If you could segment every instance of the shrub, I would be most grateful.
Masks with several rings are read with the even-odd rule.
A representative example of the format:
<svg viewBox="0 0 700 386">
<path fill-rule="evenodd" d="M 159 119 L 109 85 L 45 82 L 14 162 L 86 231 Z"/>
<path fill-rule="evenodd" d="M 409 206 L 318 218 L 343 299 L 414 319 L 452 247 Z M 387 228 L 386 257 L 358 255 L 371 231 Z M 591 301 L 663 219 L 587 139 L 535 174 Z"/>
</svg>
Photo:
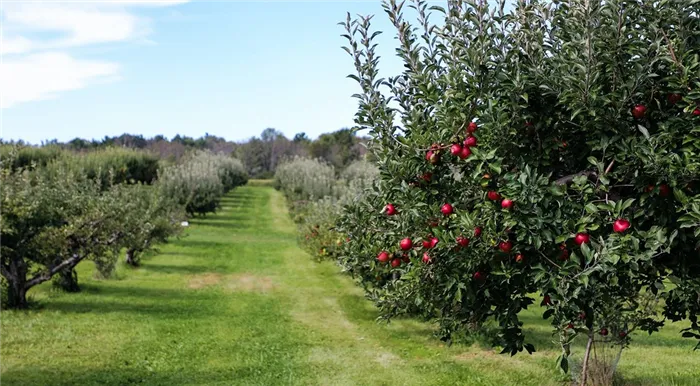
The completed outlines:
<svg viewBox="0 0 700 386">
<path fill-rule="evenodd" d="M 283 191 L 286 196 L 293 201 L 304 201 L 322 198 L 333 194 L 333 187 L 335 179 L 335 172 L 333 166 L 319 160 L 300 157 L 294 157 L 282 163 L 277 168 L 275 172 L 275 187 Z"/>
<path fill-rule="evenodd" d="M 485 2 L 450 1 L 448 9 L 432 8 L 446 16 L 443 28 L 430 24 L 426 1 L 416 1 L 422 41 L 403 16 L 402 6 L 392 1 L 383 4 L 398 33 L 399 55 L 407 68 L 402 75 L 380 80 L 369 16 L 344 22 L 357 74 L 352 76 L 361 86 L 358 129 L 368 129 L 380 173 L 379 187 L 373 200 L 351 210 L 340 223 L 351 240 L 340 261 L 362 277 L 389 318 L 417 306 L 422 315 L 439 321 L 443 338 L 493 319 L 500 329 L 498 342 L 506 353 L 535 350 L 526 343 L 518 313 L 536 300 L 528 295 L 536 291 L 543 296 L 544 314 L 560 337 L 562 352 L 558 364 L 567 372 L 572 339 L 583 333 L 591 343 L 602 330 L 610 333 L 604 343 L 626 347 L 633 329 L 655 332 L 667 320 L 691 320 L 683 336 L 700 338 L 698 290 L 700 286 L 698 192 L 700 133 L 698 129 L 700 94 L 700 18 L 690 2 L 571 1 L 519 3 L 511 14 Z M 408 254 L 408 261 L 392 268 L 376 260 L 381 250 L 397 260 Z M 399 240 L 409 237 L 417 246 L 401 251 Z M 398 214 L 389 217 L 383 209 L 390 202 L 398 208 Z M 642 306 L 648 298 L 662 301 L 659 308 Z M 398 113 L 403 126 L 394 125 L 394 114 Z M 459 245 L 461 238 L 470 239 L 469 245 Z M 439 243 L 421 245 L 435 237 Z M 583 364 L 582 385 L 587 374 Z M 388 106 L 396 100 L 398 109 Z"/>
<path fill-rule="evenodd" d="M 143 151 L 125 148 L 110 147 L 109 148 L 91 151 L 84 153 L 67 153 L 65 157 L 58 158 L 54 161 L 49 163 L 45 169 L 45 173 L 51 173 L 56 169 L 69 169 L 90 179 L 96 179 L 100 181 L 102 189 L 107 189 L 114 184 L 129 183 L 143 183 L 150 184 L 156 180 L 159 163 L 158 158 Z"/>
<path fill-rule="evenodd" d="M 155 181 L 157 177 L 158 165 L 158 158 L 152 155 L 142 151 L 124 148 L 106 148 L 108 149 L 94 151 L 83 154 L 77 156 L 77 163 L 75 166 L 84 172 L 88 178 L 100 178 L 103 188 L 109 184 L 132 183 L 144 183 L 149 184 Z M 108 184 L 109 177 L 111 180 Z"/>
<path fill-rule="evenodd" d="M 198 151 L 184 158 L 182 163 L 164 168 L 160 176 L 160 183 L 166 195 L 172 198 L 186 209 L 187 213 L 191 215 L 215 212 L 223 195 L 227 191 L 247 182 L 247 177 L 239 161 L 234 159 L 204 151 Z"/>
<path fill-rule="evenodd" d="M 60 147 L 53 145 L 39 147 L 31 146 L 25 146 L 8 144 L 0 145 L 0 159 L 9 161 L 11 162 L 3 162 L 3 167 L 8 168 L 12 171 L 23 169 L 38 167 L 43 167 L 55 160 L 60 158 L 66 154 Z"/>
<path fill-rule="evenodd" d="M 226 156 L 209 152 L 199 152 L 193 157 L 191 162 L 201 163 L 207 165 L 217 171 L 225 192 L 228 192 L 236 187 L 244 185 L 247 183 L 248 177 L 240 160 Z"/>
</svg>

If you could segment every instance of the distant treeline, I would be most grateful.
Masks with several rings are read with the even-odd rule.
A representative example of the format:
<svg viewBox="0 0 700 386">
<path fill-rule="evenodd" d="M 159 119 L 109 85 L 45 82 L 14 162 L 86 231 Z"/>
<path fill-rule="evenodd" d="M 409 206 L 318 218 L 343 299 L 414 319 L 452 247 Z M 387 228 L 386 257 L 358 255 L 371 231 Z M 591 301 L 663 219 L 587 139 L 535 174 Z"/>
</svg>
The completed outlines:
<svg viewBox="0 0 700 386">
<path fill-rule="evenodd" d="M 304 133 L 299 133 L 289 140 L 282 132 L 272 128 L 267 128 L 257 137 L 253 137 L 247 141 L 240 143 L 228 141 L 224 138 L 207 134 L 199 138 L 177 135 L 171 139 L 158 135 L 148 139 L 141 135 L 124 134 L 99 140 L 88 140 L 77 138 L 63 143 L 56 140 L 42 142 L 41 157 L 51 158 L 52 153 L 46 150 L 55 149 L 55 155 L 61 150 L 67 150 L 79 152 L 115 147 L 123 147 L 148 151 L 164 161 L 177 162 L 192 149 L 207 150 L 232 156 L 241 160 L 248 174 L 254 178 L 271 178 L 277 166 L 282 159 L 299 156 L 323 159 L 341 171 L 352 162 L 363 158 L 366 152 L 365 145 L 368 139 L 356 136 L 352 130 L 346 128 L 330 133 L 323 134 L 313 141 Z"/>
</svg>

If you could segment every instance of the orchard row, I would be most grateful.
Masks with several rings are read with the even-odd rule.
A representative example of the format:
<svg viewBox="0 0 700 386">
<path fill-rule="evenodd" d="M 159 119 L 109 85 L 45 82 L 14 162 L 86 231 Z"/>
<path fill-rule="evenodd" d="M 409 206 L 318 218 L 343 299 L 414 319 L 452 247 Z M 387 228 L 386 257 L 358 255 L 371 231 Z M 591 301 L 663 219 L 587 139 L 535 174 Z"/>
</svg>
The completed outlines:
<svg viewBox="0 0 700 386">
<path fill-rule="evenodd" d="M 227 156 L 204 152 L 195 152 L 185 157 L 177 164 L 163 164 L 152 155 L 143 152 L 116 148 L 78 154 L 46 148 L 6 146 L 2 148 L 4 156 L 0 170 L 0 198 L 2 202 L 2 263 L 3 306 L 25 309 L 28 305 L 27 292 L 34 286 L 53 279 L 56 286 L 68 291 L 79 291 L 76 265 L 87 259 L 94 262 L 100 275 L 106 278 L 111 276 L 119 256 L 124 252 L 127 264 L 137 265 L 142 254 L 171 237 L 179 234 L 187 217 L 215 211 L 224 193 L 247 182 L 247 177 L 240 162 Z"/>
</svg>

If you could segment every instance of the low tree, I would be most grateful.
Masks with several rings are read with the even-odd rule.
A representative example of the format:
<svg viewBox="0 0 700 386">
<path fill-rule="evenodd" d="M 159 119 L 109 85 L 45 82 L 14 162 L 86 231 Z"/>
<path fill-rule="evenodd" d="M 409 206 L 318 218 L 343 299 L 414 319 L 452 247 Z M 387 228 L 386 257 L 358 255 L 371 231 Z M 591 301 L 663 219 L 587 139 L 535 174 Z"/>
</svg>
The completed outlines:
<svg viewBox="0 0 700 386">
<path fill-rule="evenodd" d="M 80 262 L 109 255 L 116 256 L 130 230 L 127 220 L 136 212 L 136 207 L 129 194 L 130 187 L 126 185 L 117 185 L 103 192 L 100 182 L 94 179 L 87 179 L 65 169 L 58 174 L 34 173 L 26 171 L 11 174 L 6 170 L 1 171 L 0 196 L 2 200 L 2 220 L 0 224 L 2 237 L 0 270 L 8 285 L 7 303 L 10 308 L 26 308 L 28 304 L 26 294 L 29 289 L 60 274 L 67 280 L 70 288 L 78 284 L 72 269 Z"/>
<path fill-rule="evenodd" d="M 132 193 L 132 198 L 138 209 L 128 214 L 134 217 L 128 221 L 134 225 L 131 231 L 126 235 L 125 246 L 126 244 L 125 263 L 132 266 L 138 266 L 142 254 L 181 232 L 181 223 L 186 217 L 184 208 L 176 203 L 172 197 L 167 196 L 161 184 L 156 183 L 153 187 L 141 184 L 133 186 Z M 111 273 L 108 268 L 105 273 Z"/>
</svg>

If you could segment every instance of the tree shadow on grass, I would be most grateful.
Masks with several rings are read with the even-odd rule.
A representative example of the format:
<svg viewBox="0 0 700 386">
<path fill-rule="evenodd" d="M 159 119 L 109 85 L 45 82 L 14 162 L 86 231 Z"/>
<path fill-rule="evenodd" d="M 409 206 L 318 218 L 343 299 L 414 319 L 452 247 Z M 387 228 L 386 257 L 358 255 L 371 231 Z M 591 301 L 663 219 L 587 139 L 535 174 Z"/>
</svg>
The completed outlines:
<svg viewBox="0 0 700 386">
<path fill-rule="evenodd" d="M 251 220 L 245 216 L 238 216 L 222 216 L 214 218 L 202 219 L 197 220 L 193 224 L 197 226 L 219 228 L 232 231 L 246 230 L 250 230 L 250 224 Z"/>
<path fill-rule="evenodd" d="M 222 299 L 217 293 L 186 290 L 141 288 L 84 284 L 81 291 L 89 296 L 87 297 L 76 298 L 70 295 L 58 297 L 38 305 L 37 309 L 44 311 L 58 311 L 66 313 L 95 313 L 99 314 L 128 313 L 165 318 L 176 319 L 209 318 L 216 313 L 217 307 L 204 305 L 208 302 L 215 303 Z M 199 304 L 207 312 L 199 312 L 192 304 Z"/>
<path fill-rule="evenodd" d="M 108 368 L 90 368 L 65 366 L 52 368 L 40 367 L 18 367 L 3 371 L 1 379 L 3 385 L 43 386 L 48 385 L 57 386 L 120 385 L 144 385 L 159 386 L 196 385 L 272 385 L 289 383 L 289 379 L 293 376 L 288 364 L 283 366 L 274 367 L 264 364 L 231 368 L 212 369 L 204 371 L 196 369 L 194 365 L 190 368 L 183 368 L 164 371 L 155 371 L 146 369 L 147 364 L 139 363 L 143 358 L 138 358 L 132 363 L 128 361 L 123 361 Z"/>
<path fill-rule="evenodd" d="M 140 266 L 141 269 L 154 272 L 168 274 L 192 274 L 215 273 L 224 273 L 228 271 L 225 266 L 201 265 L 179 265 L 157 264 L 146 262 Z"/>
<path fill-rule="evenodd" d="M 232 241 L 227 242 L 211 241 L 204 241 L 191 239 L 171 243 L 178 249 L 175 251 L 169 251 L 169 254 L 178 255 L 201 256 L 206 256 L 207 252 L 203 249 L 222 249 L 229 248 L 236 242 Z"/>
<path fill-rule="evenodd" d="M 148 288 L 140 287 L 102 284 L 96 284 L 88 283 L 81 286 L 82 292 L 93 296 L 116 296 L 120 298 L 124 298 L 129 297 L 133 298 L 154 299 L 160 299 L 171 300 L 175 299 L 190 300 L 193 296 L 201 300 L 215 300 L 219 296 L 213 295 L 196 293 L 185 289 L 175 288 Z"/>
</svg>

